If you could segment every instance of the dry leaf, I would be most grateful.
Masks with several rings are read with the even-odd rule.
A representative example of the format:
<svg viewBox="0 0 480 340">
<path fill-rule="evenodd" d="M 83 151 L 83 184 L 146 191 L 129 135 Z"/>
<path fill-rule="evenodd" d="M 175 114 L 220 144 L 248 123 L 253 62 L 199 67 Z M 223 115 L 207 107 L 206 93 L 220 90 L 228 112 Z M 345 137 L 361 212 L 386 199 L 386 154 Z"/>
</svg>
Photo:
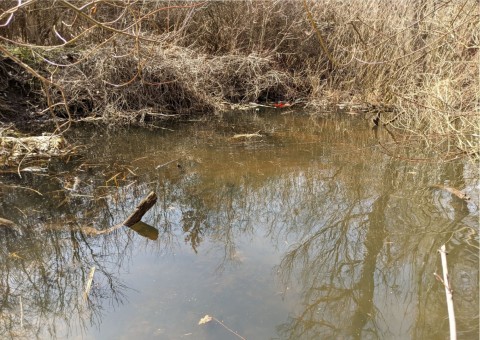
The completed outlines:
<svg viewBox="0 0 480 340">
<path fill-rule="evenodd" d="M 209 322 L 213 319 L 211 316 L 207 315 L 206 315 L 198 322 L 198 326 L 199 325 L 205 324 Z"/>
</svg>

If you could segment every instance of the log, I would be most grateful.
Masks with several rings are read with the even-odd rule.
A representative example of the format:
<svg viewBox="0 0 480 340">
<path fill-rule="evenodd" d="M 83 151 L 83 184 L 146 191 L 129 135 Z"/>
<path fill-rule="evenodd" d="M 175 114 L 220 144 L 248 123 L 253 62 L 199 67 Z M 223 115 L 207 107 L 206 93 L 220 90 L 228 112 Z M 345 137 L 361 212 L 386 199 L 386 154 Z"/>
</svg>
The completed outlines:
<svg viewBox="0 0 480 340">
<path fill-rule="evenodd" d="M 132 214 L 128 216 L 128 218 L 121 224 L 128 227 L 132 227 L 135 224 L 140 221 L 144 214 L 155 204 L 157 200 L 157 196 L 154 192 L 150 192 L 150 194 L 141 201 Z"/>
</svg>

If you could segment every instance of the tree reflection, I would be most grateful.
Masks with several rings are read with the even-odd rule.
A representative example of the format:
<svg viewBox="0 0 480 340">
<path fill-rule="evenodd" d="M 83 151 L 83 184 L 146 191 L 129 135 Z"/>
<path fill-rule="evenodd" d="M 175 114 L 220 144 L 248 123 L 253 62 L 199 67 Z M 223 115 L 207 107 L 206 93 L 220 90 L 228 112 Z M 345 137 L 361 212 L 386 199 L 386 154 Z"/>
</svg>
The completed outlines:
<svg viewBox="0 0 480 340">
<path fill-rule="evenodd" d="M 432 189 L 432 184 L 445 182 L 445 178 L 461 177 L 462 171 L 456 163 L 436 166 L 406 163 L 378 153 L 373 156 L 364 149 L 352 150 L 345 146 L 345 154 L 340 156 L 324 154 L 316 161 L 301 167 L 284 156 L 278 161 L 283 167 L 276 166 L 276 155 L 266 157 L 267 161 L 256 163 L 255 158 L 243 159 L 238 154 L 236 161 L 250 170 L 255 169 L 260 175 L 251 175 L 238 169 L 230 176 L 228 168 L 207 169 L 210 163 L 199 166 L 193 176 L 186 175 L 179 198 L 182 208 L 183 231 L 195 252 L 207 241 L 224 248 L 220 268 L 236 263 L 237 240 L 255 232 L 261 226 L 267 230 L 267 235 L 277 245 L 287 241 L 291 245 L 283 257 L 278 271 L 286 286 L 301 286 L 303 308 L 278 330 L 283 338 L 360 338 L 409 337 L 414 332 L 416 337 L 438 336 L 447 330 L 443 327 L 432 332 L 430 324 L 443 324 L 443 299 L 442 288 L 434 279 L 433 273 L 437 268 L 436 249 L 452 235 L 459 226 L 465 225 L 464 218 L 471 215 L 464 202 L 454 199 L 447 201 L 446 209 L 436 197 L 452 195 Z M 322 157 L 335 157 L 334 167 L 322 164 Z M 328 135 L 322 138 L 335 143 L 339 137 Z M 466 186 L 460 181 L 451 185 L 458 187 Z M 367 156 L 370 163 L 358 161 Z M 221 158 L 215 165 L 226 162 Z M 416 301 L 427 301 L 419 305 Z"/>
<path fill-rule="evenodd" d="M 159 252 L 174 248 L 179 243 L 186 244 L 191 254 L 200 255 L 216 250 L 219 271 L 241 265 L 242 243 L 260 239 L 273 245 L 280 255 L 279 264 L 275 270 L 284 285 L 302 297 L 289 319 L 278 327 L 278 335 L 284 339 L 375 338 L 439 338 L 448 332 L 443 288 L 435 279 L 432 273 L 440 270 L 436 250 L 443 243 L 448 243 L 450 271 L 456 295 L 459 330 L 466 337 L 478 334 L 478 267 L 477 207 L 433 186 L 455 178 L 449 185 L 461 188 L 475 185 L 467 165 L 459 163 L 431 164 L 410 163 L 380 153 L 375 146 L 374 136 L 343 122 L 289 120 L 279 116 L 280 123 L 249 117 L 245 125 L 223 126 L 222 132 L 208 134 L 208 147 L 193 148 L 201 131 L 187 133 L 182 145 L 177 134 L 172 139 L 149 136 L 148 143 L 138 137 L 112 136 L 102 149 L 92 149 L 92 159 L 102 159 L 106 164 L 84 162 L 76 168 L 72 165 L 68 175 L 81 183 L 75 191 L 65 184 L 67 175 L 54 178 L 28 174 L 22 179 L 25 186 L 35 188 L 45 196 L 3 188 L 4 199 L 0 206 L 0 215 L 24 225 L 24 236 L 0 228 L 0 280 L 0 336 L 5 337 L 56 337 L 80 333 L 90 326 L 100 324 L 105 306 L 124 303 L 126 288 L 118 274 L 129 262 L 136 247 L 150 247 Z M 111 227 L 128 215 L 148 189 L 156 191 L 159 197 L 156 209 L 149 217 L 162 236 L 155 242 L 140 241 L 130 231 L 120 230 L 97 238 L 82 233 L 81 226 Z M 223 135 L 261 130 L 263 140 L 253 143 L 232 143 Z M 82 297 L 91 267 L 96 268 L 94 285 L 86 302 Z M 128 163 L 122 160 L 137 154 L 140 148 L 153 157 L 141 157 Z M 377 131 L 377 138 L 390 138 L 387 134 Z"/>
<path fill-rule="evenodd" d="M 236 153 L 235 163 L 242 165 L 233 171 L 227 166 L 231 160 L 222 155 L 197 167 L 193 173 L 185 175 L 179 200 L 185 239 L 197 253 L 205 241 L 224 248 L 220 268 L 236 263 L 237 241 L 262 229 L 278 248 L 285 242 L 290 245 L 277 270 L 285 286 L 299 289 L 302 295 L 302 307 L 278 330 L 282 338 L 297 339 L 324 338 L 438 338 L 449 331 L 445 321 L 443 287 L 434 280 L 433 272 L 438 270 L 436 249 L 464 227 L 469 229 L 476 224 L 465 220 L 473 216 L 466 204 L 448 193 L 434 189 L 432 185 L 445 182 L 446 178 L 458 178 L 453 187 L 465 188 L 463 165 L 458 163 L 434 164 L 409 163 L 365 148 L 354 149 L 350 144 L 338 145 L 343 134 L 332 134 L 331 127 L 314 126 L 321 136 L 304 134 L 301 142 L 336 143 L 336 155 L 329 154 L 329 149 L 310 148 L 310 153 L 318 152 L 317 157 L 310 156 L 310 164 L 302 164 L 302 157 L 293 157 L 303 152 L 302 148 L 287 154 L 257 151 L 242 159 L 242 153 Z M 470 306 L 464 317 L 471 334 L 478 334 L 478 323 L 473 319 L 479 308 Z M 465 272 L 478 273 L 478 256 L 469 262 L 465 257 L 456 259 L 463 267 L 460 279 Z M 355 136 L 357 145 L 370 146 L 368 138 Z M 476 282 L 469 276 L 469 288 Z M 474 233 L 474 242 L 478 243 L 478 233 Z M 450 270 L 455 273 L 455 263 Z"/>
<path fill-rule="evenodd" d="M 401 338 L 414 336 L 420 338 L 434 338 L 449 333 L 441 310 L 445 309 L 441 285 L 435 282 L 432 273 L 438 269 L 436 248 L 461 226 L 466 215 L 465 203 L 454 201 L 455 218 L 448 220 L 443 217 L 444 225 L 432 225 L 432 216 L 437 223 L 442 220 L 435 202 L 425 202 L 426 193 L 414 190 L 408 174 L 399 162 L 391 161 L 378 163 L 375 168 L 355 169 L 356 181 L 336 177 L 342 183 L 340 188 L 324 182 L 319 186 L 331 189 L 320 193 L 325 200 L 316 200 L 316 212 L 305 212 L 306 216 L 310 214 L 322 215 L 322 219 L 312 222 L 305 217 L 301 229 L 284 231 L 302 235 L 284 256 L 278 270 L 285 285 L 292 285 L 297 280 L 301 287 L 303 304 L 301 311 L 292 316 L 289 322 L 279 327 L 279 332 L 283 338 L 294 339 L 325 338 Z M 429 184 L 436 174 L 425 167 L 422 171 Z M 471 322 L 479 309 L 470 308 L 465 318 Z M 468 270 L 478 273 L 478 255 Z M 365 182 L 370 173 L 375 173 L 376 182 Z M 467 259 L 457 259 L 464 267 Z M 472 330 L 478 333 L 478 322 Z M 439 174 L 449 169 L 449 164 Z M 311 180 L 323 182 L 321 178 Z M 347 168 L 346 172 L 354 172 Z M 433 326 L 422 324 L 427 322 Z"/>
<path fill-rule="evenodd" d="M 119 229 L 105 235 L 92 235 L 84 231 L 86 226 L 100 228 L 106 228 L 119 222 L 129 214 L 148 189 L 137 186 L 123 187 L 115 187 L 91 190 L 100 186 L 93 185 L 89 188 L 83 188 L 83 192 L 72 193 L 63 189 L 60 183 L 53 177 L 44 177 L 39 187 L 50 189 L 47 199 L 20 191 L 4 191 L 4 199 L 1 215 L 17 221 L 22 227 L 22 234 L 7 228 L 0 228 L 0 244 L 2 250 L 0 254 L 0 338 L 60 338 L 75 334 L 84 333 L 90 326 L 100 325 L 105 305 L 115 306 L 124 303 L 126 286 L 119 277 L 119 273 L 132 254 L 134 243 L 132 230 Z M 85 291 L 89 273 L 95 267 L 94 281 L 86 298 Z M 24 205 L 20 209 L 15 208 L 20 202 Z M 164 236 L 168 235 L 168 230 L 164 230 Z M 40 180 L 32 176 L 32 181 Z"/>
</svg>

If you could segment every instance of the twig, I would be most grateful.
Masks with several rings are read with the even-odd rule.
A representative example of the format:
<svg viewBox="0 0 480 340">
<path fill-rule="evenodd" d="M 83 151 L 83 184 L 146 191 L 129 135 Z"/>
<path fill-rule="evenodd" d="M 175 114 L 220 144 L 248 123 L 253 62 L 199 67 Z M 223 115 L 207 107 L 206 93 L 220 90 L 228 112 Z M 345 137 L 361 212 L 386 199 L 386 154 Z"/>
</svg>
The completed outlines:
<svg viewBox="0 0 480 340">
<path fill-rule="evenodd" d="M 167 165 L 179 160 L 181 158 L 177 158 L 177 159 L 172 160 L 165 163 L 159 165 L 154 168 L 157 169 L 157 170 Z"/>
<path fill-rule="evenodd" d="M 231 329 L 222 322 L 213 316 L 205 315 L 199 322 L 198 324 L 200 325 L 205 324 L 213 320 L 220 324 L 223 327 L 228 331 L 230 332 L 239 338 L 243 340 L 247 340 L 245 338 L 240 335 L 236 332 Z"/>
<path fill-rule="evenodd" d="M 222 322 L 221 321 L 214 317 L 212 317 L 212 319 L 219 323 L 221 325 L 227 330 L 238 337 L 243 340 L 247 340 L 246 339 L 231 329 Z"/>
<path fill-rule="evenodd" d="M 437 185 L 432 185 L 431 187 L 440 189 L 444 190 L 461 199 L 466 201 L 470 200 L 470 197 L 468 195 L 461 191 L 455 188 L 446 186 L 439 184 Z"/>
<path fill-rule="evenodd" d="M 352 22 L 349 22 L 352 26 L 354 30 L 357 34 L 360 40 L 364 46 L 367 46 L 366 42 L 365 42 L 360 33 L 355 25 L 354 21 L 350 21 Z"/>
<path fill-rule="evenodd" d="M 445 287 L 446 296 L 448 312 L 449 319 L 450 335 L 450 340 L 457 340 L 456 333 L 456 326 L 454 310 L 453 299 L 453 291 L 450 285 L 448 277 L 448 272 L 446 254 L 446 249 L 445 245 L 442 245 L 439 251 L 440 252 L 443 271 L 443 279 L 442 281 Z"/>
<path fill-rule="evenodd" d="M 144 37 L 138 34 L 132 34 L 127 32 L 126 30 L 134 26 L 146 17 L 159 11 L 168 9 L 170 7 L 164 7 L 151 12 L 141 18 L 130 25 L 124 30 L 120 30 L 110 26 L 105 23 L 100 22 L 96 20 L 91 16 L 83 12 L 81 8 L 77 7 L 70 2 L 66 0 L 60 0 L 59 2 L 75 12 L 86 20 L 90 22 L 96 26 L 106 30 L 120 34 L 139 40 L 156 43 L 160 42 L 156 40 Z M 190 4 L 185 6 L 175 6 L 172 8 L 190 8 L 199 7 L 203 6 L 206 2 Z"/>
<path fill-rule="evenodd" d="M 253 133 L 247 134 L 236 134 L 232 137 L 230 138 L 235 139 L 243 138 L 248 139 L 255 137 L 261 137 L 263 136 L 259 133 L 260 131 L 260 130 L 258 131 Z"/>
<path fill-rule="evenodd" d="M 84 299 L 87 300 L 89 292 L 90 292 L 91 286 L 94 276 L 95 270 L 95 266 L 93 266 L 90 271 L 87 282 L 84 294 Z"/>
<path fill-rule="evenodd" d="M 20 313 L 20 326 L 23 330 L 23 307 L 22 298 L 23 297 L 19 296 Z"/>
<path fill-rule="evenodd" d="M 43 196 L 44 195 L 40 192 L 32 188 L 22 186 L 14 185 L 8 185 L 1 183 L 0 182 L 0 186 L 8 188 L 20 189 L 32 191 L 37 194 L 41 196 Z"/>
</svg>

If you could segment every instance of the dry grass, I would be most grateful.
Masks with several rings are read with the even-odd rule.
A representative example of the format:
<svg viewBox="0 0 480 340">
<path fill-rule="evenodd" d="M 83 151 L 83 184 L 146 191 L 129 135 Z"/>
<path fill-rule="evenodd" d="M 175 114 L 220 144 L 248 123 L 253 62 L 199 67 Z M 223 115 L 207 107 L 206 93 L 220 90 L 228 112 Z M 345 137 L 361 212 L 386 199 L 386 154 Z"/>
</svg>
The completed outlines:
<svg viewBox="0 0 480 340">
<path fill-rule="evenodd" d="M 219 111 L 223 109 L 225 103 L 256 101 L 277 95 L 294 97 L 298 93 L 295 89 L 290 75 L 275 68 L 271 60 L 254 55 L 209 56 L 185 47 L 175 46 L 141 46 L 133 52 L 126 44 L 117 43 L 114 51 L 113 46 L 95 47 L 95 51 L 85 51 L 89 56 L 87 61 L 71 67 L 58 69 L 56 73 L 56 81 L 69 95 L 69 108 L 76 116 L 89 115 L 97 115 L 109 122 L 124 122 L 143 121 L 158 118 L 167 118 L 173 115 L 186 115 Z"/>
<path fill-rule="evenodd" d="M 59 87 L 46 90 L 57 101 L 67 100 L 65 107 L 55 106 L 56 114 L 75 118 L 96 116 L 108 122 L 140 122 L 177 115 L 214 112 L 226 108 L 225 103 L 303 99 L 312 110 L 340 102 L 383 109 L 380 122 L 424 138 L 432 146 L 445 147 L 469 154 L 477 153 L 480 130 L 478 115 L 480 104 L 478 87 L 479 73 L 480 18 L 478 4 L 475 0 L 453 1 L 418 0 L 394 1 L 370 0 L 352 3 L 338 0 L 313 1 L 164 2 L 156 1 L 135 3 L 98 1 L 99 2 L 34 1 L 13 12 L 12 20 L 8 11 L 0 15 L 0 23 L 6 25 L 0 36 L 10 49 L 22 47 L 22 60 L 30 65 L 25 49 L 33 56 L 36 67 Z M 14 8 L 16 1 L 6 1 L 0 5 L 2 9 Z M 49 64 L 40 58 L 50 59 Z"/>
</svg>

